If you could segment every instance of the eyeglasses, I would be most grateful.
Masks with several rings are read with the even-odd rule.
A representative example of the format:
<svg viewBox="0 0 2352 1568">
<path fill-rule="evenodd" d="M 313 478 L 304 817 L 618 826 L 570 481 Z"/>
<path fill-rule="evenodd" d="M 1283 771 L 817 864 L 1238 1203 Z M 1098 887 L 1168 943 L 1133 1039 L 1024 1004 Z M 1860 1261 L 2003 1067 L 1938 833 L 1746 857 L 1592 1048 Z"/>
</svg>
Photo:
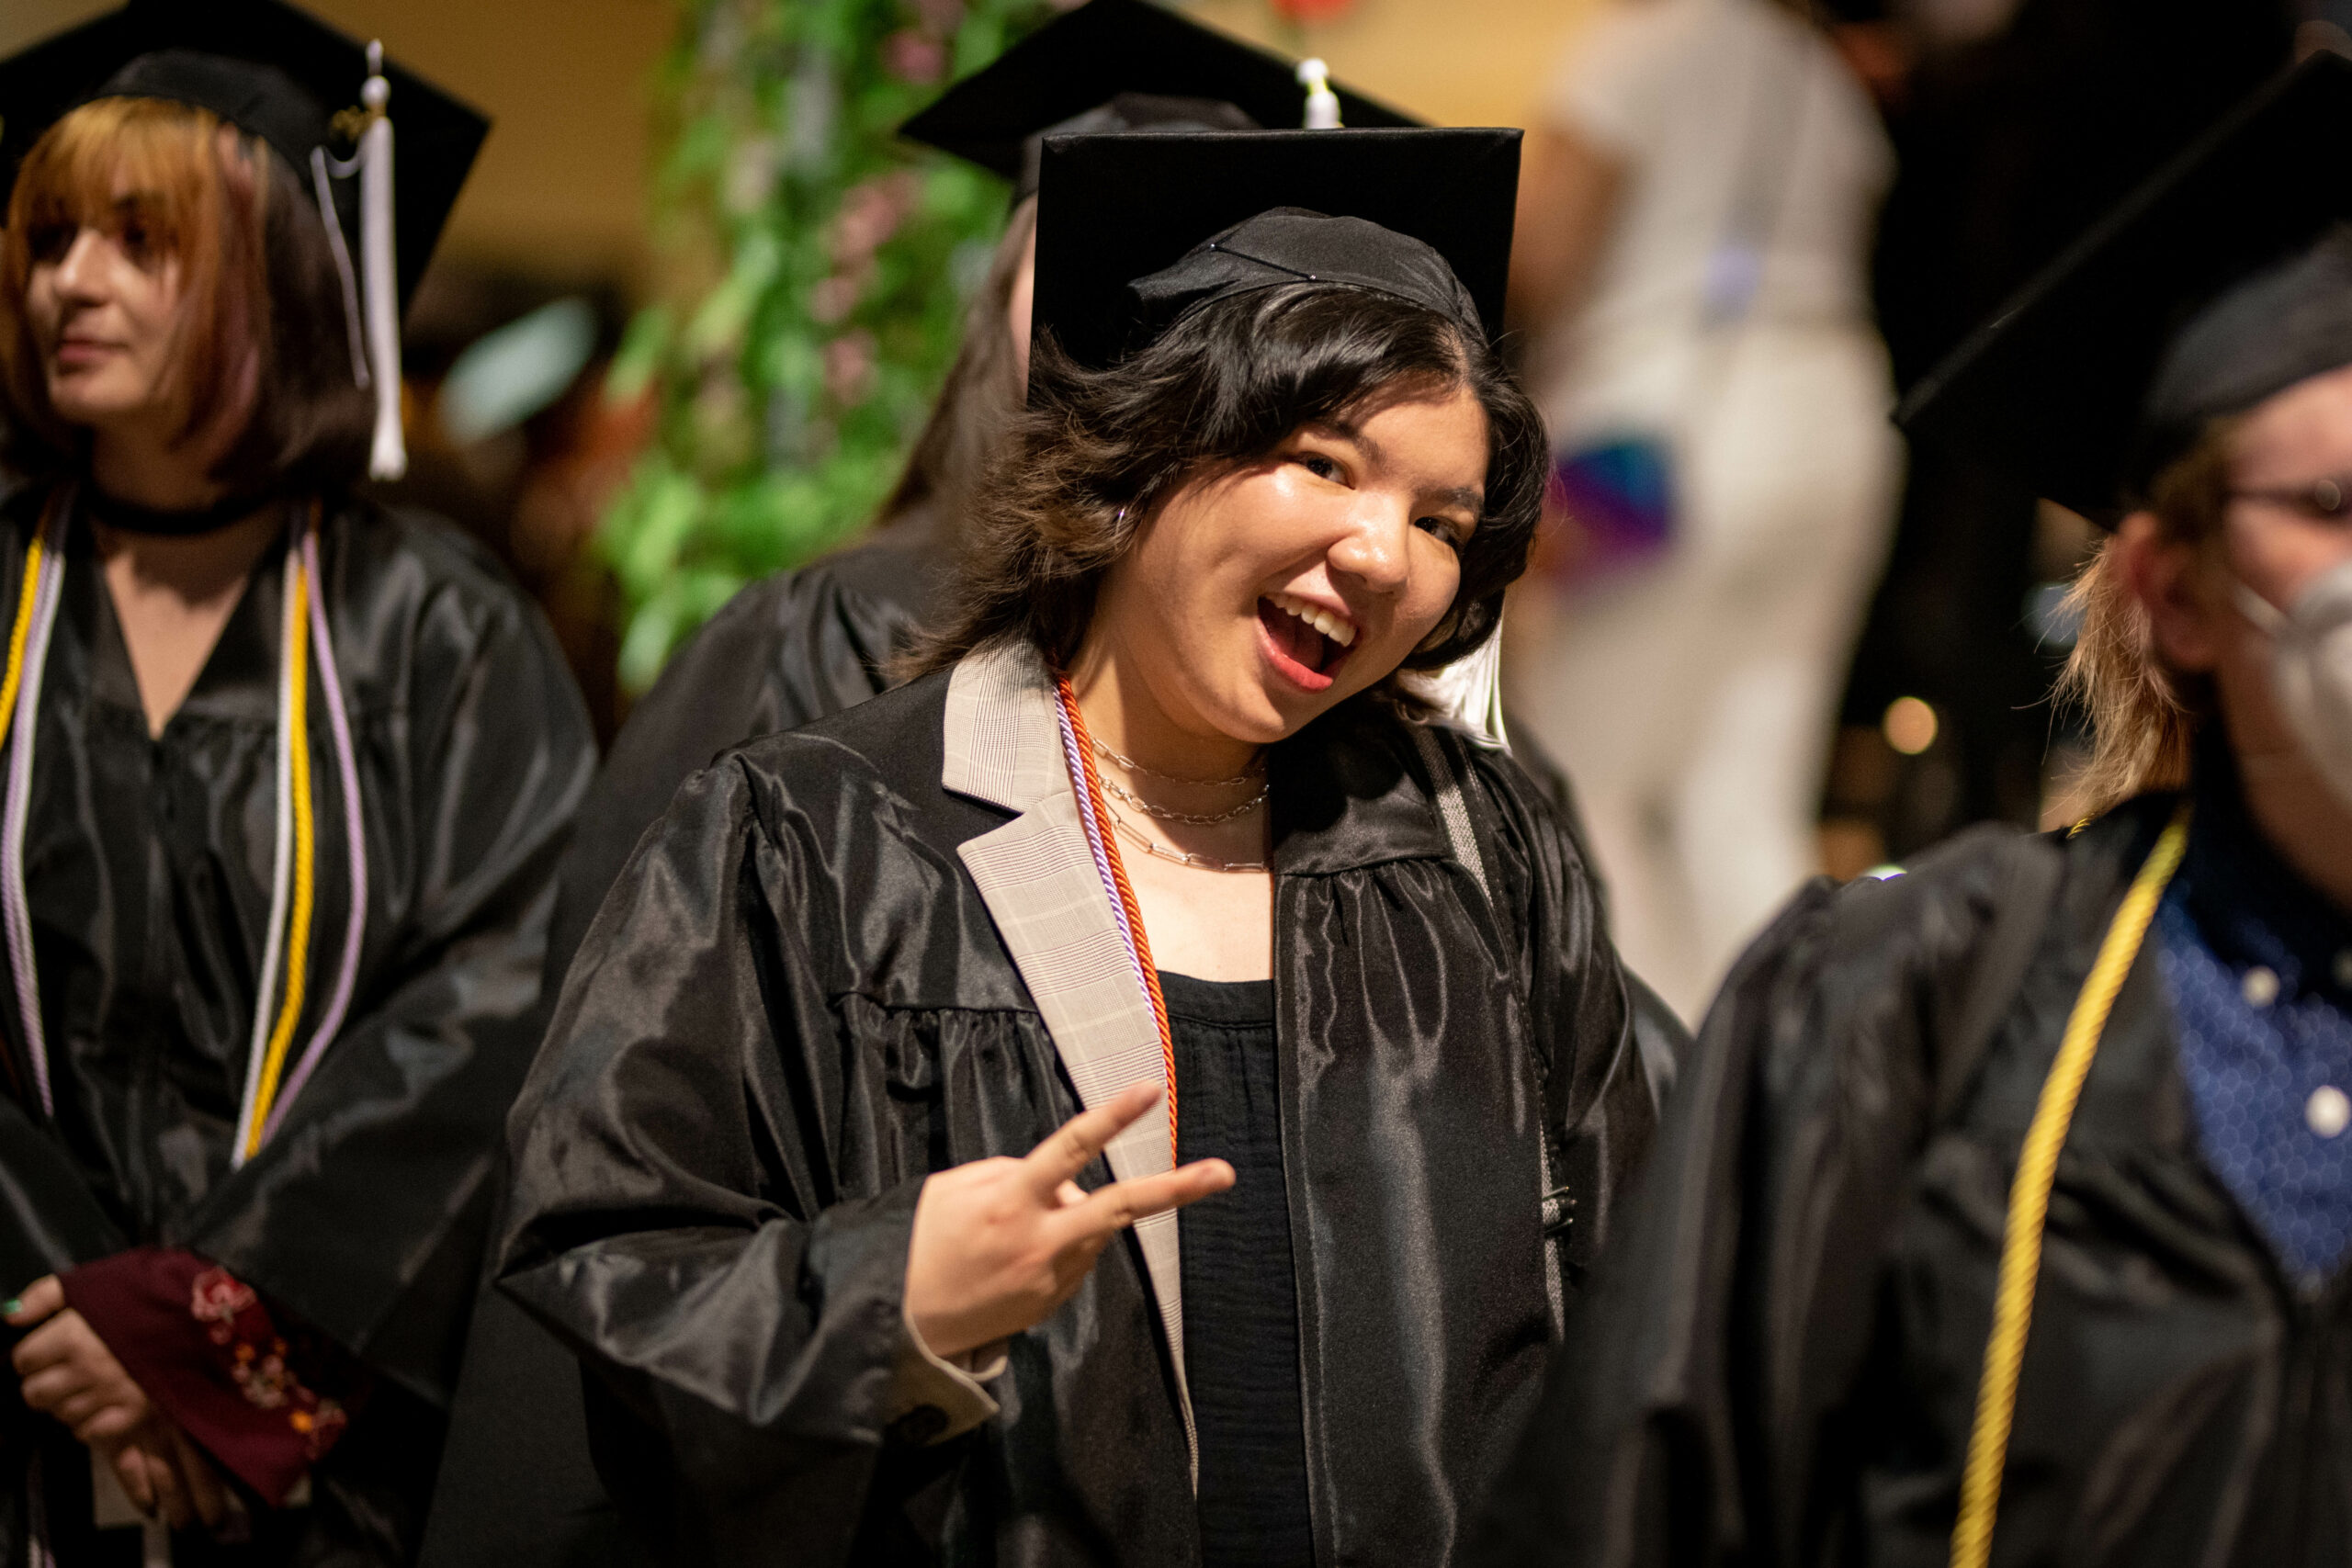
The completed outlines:
<svg viewBox="0 0 2352 1568">
<path fill-rule="evenodd" d="M 2352 515 L 2352 476 L 2324 478 L 2300 486 L 2262 489 L 2232 490 L 2229 494 L 2230 499 L 2256 501 L 2286 507 L 2317 518 L 2333 519 Z"/>
</svg>

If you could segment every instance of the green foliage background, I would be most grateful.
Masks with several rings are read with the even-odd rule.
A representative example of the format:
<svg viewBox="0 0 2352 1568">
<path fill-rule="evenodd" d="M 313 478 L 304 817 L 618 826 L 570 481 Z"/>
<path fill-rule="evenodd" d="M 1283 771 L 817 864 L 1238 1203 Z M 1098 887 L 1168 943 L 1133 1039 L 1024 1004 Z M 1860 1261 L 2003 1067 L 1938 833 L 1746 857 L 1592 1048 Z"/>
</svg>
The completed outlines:
<svg viewBox="0 0 2352 1568">
<path fill-rule="evenodd" d="M 636 317 L 612 371 L 611 396 L 654 399 L 655 436 L 605 517 L 599 539 L 625 601 L 620 676 L 629 691 L 642 691 L 678 642 L 748 580 L 808 559 L 862 527 L 886 494 L 956 351 L 966 300 L 980 280 L 1007 212 L 1005 184 L 954 159 L 913 152 L 893 131 L 947 82 L 978 67 L 1051 11 L 1044 0 L 681 0 L 681 33 L 659 70 L 654 230 L 664 277 L 659 299 Z"/>
</svg>

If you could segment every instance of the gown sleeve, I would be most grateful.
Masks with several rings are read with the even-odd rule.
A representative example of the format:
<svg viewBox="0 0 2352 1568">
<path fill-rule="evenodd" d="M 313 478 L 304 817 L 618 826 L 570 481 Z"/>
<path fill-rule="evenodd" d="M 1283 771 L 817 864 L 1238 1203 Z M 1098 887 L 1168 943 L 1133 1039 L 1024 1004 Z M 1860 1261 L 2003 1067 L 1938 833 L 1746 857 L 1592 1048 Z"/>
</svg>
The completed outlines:
<svg viewBox="0 0 2352 1568">
<path fill-rule="evenodd" d="M 691 783 L 621 875 L 575 962 L 541 1058 L 511 1120 L 513 1181 L 502 1285 L 579 1353 L 671 1467 L 663 1506 L 687 1559 L 810 1565 L 851 1562 L 861 1517 L 892 1451 L 916 1450 L 964 1432 L 996 1410 L 976 1381 L 925 1356 L 903 1316 L 904 1271 L 922 1172 L 875 1190 L 853 1190 L 830 1160 L 842 1121 L 867 1114 L 845 1103 L 843 1057 L 820 975 L 792 917 L 809 870 L 763 820 L 759 786 L 732 758 Z"/>
<path fill-rule="evenodd" d="M 2026 843 L 2004 829 L 1956 843 L 1895 881 L 1805 888 L 1739 961 L 1710 1011 L 1664 1119 L 1656 1150 L 1559 1357 L 1468 1556 L 1473 1564 L 1794 1564 L 1827 1561 L 1855 1472 L 1838 1435 L 1849 1404 L 1863 1389 L 1876 1320 L 1879 1267 L 1934 1100 L 1934 1043 L 1962 1003 L 1971 952 L 1989 916 L 2002 863 L 1994 842 Z"/>
<path fill-rule="evenodd" d="M 436 643 L 430 605 L 425 643 L 412 654 L 410 768 L 367 771 L 371 783 L 396 795 L 370 809 L 394 822 L 413 860 L 404 879 L 408 907 L 386 921 L 393 949 L 372 961 L 357 1009 L 261 1152 L 219 1189 L 185 1234 L 162 1238 L 214 1262 L 378 1368 L 440 1404 L 448 1398 L 488 1224 L 489 1184 L 503 1118 L 536 1048 L 539 987 L 555 865 L 594 760 L 593 735 L 566 667 L 537 613 L 509 591 L 491 601 L 477 626 Z M 353 664 L 374 650 L 355 647 L 345 657 Z"/>
<path fill-rule="evenodd" d="M 887 688 L 888 660 L 913 636 L 913 606 L 882 591 L 890 581 L 876 569 L 895 568 L 898 579 L 909 579 L 916 570 L 900 550 L 871 544 L 803 569 L 760 581 L 742 590 L 678 652 L 625 724 L 581 809 L 578 831 L 564 859 L 548 957 L 548 997 L 553 998 L 600 904 L 648 827 L 660 818 L 682 784 L 726 750 L 763 734 L 794 728 L 864 701 Z"/>
</svg>

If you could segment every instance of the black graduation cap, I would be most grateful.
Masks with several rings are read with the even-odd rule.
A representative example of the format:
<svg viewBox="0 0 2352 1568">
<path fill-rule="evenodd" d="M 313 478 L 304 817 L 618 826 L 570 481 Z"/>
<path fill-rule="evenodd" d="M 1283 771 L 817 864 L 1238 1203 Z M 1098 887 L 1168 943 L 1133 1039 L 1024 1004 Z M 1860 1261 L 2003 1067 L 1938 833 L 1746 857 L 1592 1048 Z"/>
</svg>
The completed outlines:
<svg viewBox="0 0 2352 1568">
<path fill-rule="evenodd" d="M 2163 466 L 2184 452 L 2210 419 L 2243 411 L 2305 378 L 2352 362 L 2352 254 L 2337 228 L 2352 214 L 2352 61 L 2323 51 L 2286 73 L 2246 100 L 2086 232 L 1912 390 L 1896 414 L 1915 440 L 1966 454 L 2002 471 L 2041 495 L 2109 525 Z"/>
<path fill-rule="evenodd" d="M 325 146 L 332 155 L 348 155 L 352 145 L 333 130 L 336 114 L 358 107 L 363 85 L 371 73 L 364 45 L 281 0 L 130 0 L 129 4 L 0 62 L 0 204 L 4 204 L 24 157 L 50 127 L 76 106 L 105 96 L 154 96 L 207 108 L 264 141 L 284 156 L 310 190 L 311 148 Z M 388 61 L 382 70 L 390 88 L 389 112 L 397 128 L 394 231 L 399 298 L 403 307 L 414 291 L 489 126 L 483 116 L 421 77 Z M 351 229 L 352 181 L 337 181 L 338 202 Z"/>
<path fill-rule="evenodd" d="M 1203 100 L 1238 109 L 1249 121 L 1272 130 L 1300 126 L 1306 96 L 1292 65 L 1279 57 L 1186 19 L 1146 0 L 1090 0 L 1015 43 L 992 63 L 963 80 L 901 127 L 901 134 L 990 169 L 1027 189 L 1035 188 L 1035 140 L 1118 97 Z M 1343 126 L 1351 127 L 1416 127 L 1416 119 L 1335 84 Z M 1137 130 L 1182 117 L 1164 113 L 1143 118 L 1129 112 L 1125 125 L 1069 124 L 1069 131 Z M 1200 129 L 1233 129 L 1211 120 Z"/>
<path fill-rule="evenodd" d="M 1499 333 L 1516 199 L 1521 131 L 1502 129 L 1382 129 L 1181 135 L 1055 136 L 1045 141 L 1033 320 L 1081 365 L 1103 367 L 1133 350 L 1184 309 L 1211 299 L 1308 276 L 1384 289 L 1464 320 L 1465 302 L 1490 340 Z M 1357 220 L 1335 225 L 1306 219 Z"/>
</svg>

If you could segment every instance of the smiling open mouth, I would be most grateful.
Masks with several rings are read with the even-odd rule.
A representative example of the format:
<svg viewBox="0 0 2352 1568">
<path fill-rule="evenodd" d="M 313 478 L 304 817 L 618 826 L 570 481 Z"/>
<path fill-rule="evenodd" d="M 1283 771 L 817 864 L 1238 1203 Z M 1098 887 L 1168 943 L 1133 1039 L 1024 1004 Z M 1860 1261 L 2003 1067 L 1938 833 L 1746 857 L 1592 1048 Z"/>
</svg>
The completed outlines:
<svg viewBox="0 0 2352 1568">
<path fill-rule="evenodd" d="M 1274 593 L 1258 600 L 1258 617 L 1278 671 L 1311 693 L 1328 688 L 1356 638 L 1358 629 L 1346 617 L 1289 593 Z"/>
</svg>

